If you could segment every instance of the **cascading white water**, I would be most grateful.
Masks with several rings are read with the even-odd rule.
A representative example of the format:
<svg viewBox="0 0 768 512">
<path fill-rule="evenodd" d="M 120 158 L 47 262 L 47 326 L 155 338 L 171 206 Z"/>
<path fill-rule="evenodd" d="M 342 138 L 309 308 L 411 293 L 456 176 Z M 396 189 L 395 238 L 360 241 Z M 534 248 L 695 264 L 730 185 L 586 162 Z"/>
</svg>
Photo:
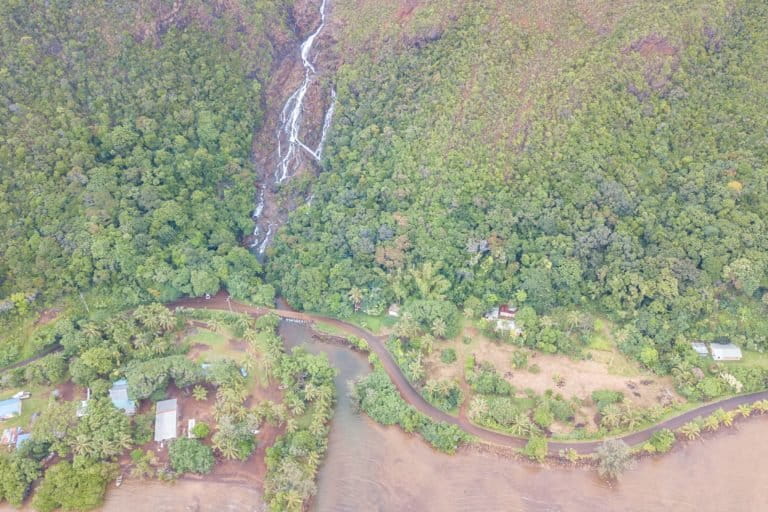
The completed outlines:
<svg viewBox="0 0 768 512">
<path fill-rule="evenodd" d="M 318 163 L 321 159 L 323 147 L 333 118 L 336 96 L 335 90 L 331 88 L 331 103 L 325 114 L 320 140 L 316 149 L 312 151 L 300 138 L 300 134 L 304 101 L 308 88 L 317 75 L 315 67 L 311 60 L 311 51 L 316 38 L 325 27 L 327 0 L 322 0 L 319 10 L 320 16 L 320 23 L 301 45 L 300 52 L 304 73 L 304 77 L 302 82 L 286 101 L 281 111 L 276 135 L 278 164 L 274 174 L 274 183 L 279 185 L 289 178 L 301 163 L 300 156 L 301 150 L 305 151 Z M 260 240 L 261 229 L 258 224 L 254 227 L 252 247 L 257 248 L 258 254 L 263 254 L 268 244 L 274 225 L 270 222 L 262 240 Z M 257 204 L 253 214 L 254 220 L 258 221 L 264 209 L 265 197 L 264 184 L 259 189 Z"/>
<path fill-rule="evenodd" d="M 320 140 L 317 148 L 315 152 L 316 157 L 319 161 L 321 158 L 324 145 L 327 133 L 330 127 L 333 117 L 335 105 L 336 95 L 335 89 L 331 88 L 331 102 L 325 116 Z"/>
<path fill-rule="evenodd" d="M 278 156 L 280 160 L 275 175 L 275 181 L 279 184 L 286 180 L 298 164 L 299 150 L 303 149 L 316 160 L 320 160 L 320 149 L 322 145 L 316 150 L 312 150 L 300 140 L 300 132 L 304 101 L 309 85 L 316 75 L 316 70 L 310 59 L 310 53 L 315 40 L 324 27 L 326 20 L 326 0 L 322 0 L 320 8 L 321 21 L 316 30 L 301 44 L 301 57 L 304 70 L 304 78 L 300 86 L 289 98 L 286 102 L 281 113 L 277 136 L 278 142 Z M 287 137 L 287 148 L 283 148 L 282 137 Z M 331 94 L 335 98 L 335 91 Z"/>
</svg>

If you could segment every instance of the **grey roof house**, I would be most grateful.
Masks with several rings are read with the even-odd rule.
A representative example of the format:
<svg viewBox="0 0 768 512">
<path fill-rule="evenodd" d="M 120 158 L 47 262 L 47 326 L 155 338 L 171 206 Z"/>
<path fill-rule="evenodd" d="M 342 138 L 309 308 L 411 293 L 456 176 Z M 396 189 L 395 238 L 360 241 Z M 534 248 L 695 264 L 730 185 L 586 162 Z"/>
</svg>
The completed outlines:
<svg viewBox="0 0 768 512">
<path fill-rule="evenodd" d="M 157 402 L 156 407 L 155 429 L 154 438 L 155 442 L 161 442 L 166 440 L 175 439 L 177 435 L 178 406 L 177 399 L 170 399 Z"/>
<path fill-rule="evenodd" d="M 715 343 L 711 343 L 710 348 L 713 359 L 717 361 L 736 361 L 742 359 L 742 353 L 740 348 L 732 343 L 723 344 Z"/>
</svg>

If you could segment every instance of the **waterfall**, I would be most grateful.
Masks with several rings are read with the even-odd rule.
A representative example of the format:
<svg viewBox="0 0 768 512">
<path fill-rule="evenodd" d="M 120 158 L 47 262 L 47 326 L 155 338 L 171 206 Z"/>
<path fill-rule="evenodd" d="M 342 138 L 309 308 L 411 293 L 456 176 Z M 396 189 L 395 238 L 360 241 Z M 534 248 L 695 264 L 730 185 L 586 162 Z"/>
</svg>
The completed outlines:
<svg viewBox="0 0 768 512">
<path fill-rule="evenodd" d="M 315 40 L 324 27 L 326 20 L 326 0 L 322 0 L 320 8 L 321 21 L 317 28 L 301 45 L 301 58 L 304 69 L 304 78 L 298 89 L 288 98 L 281 112 L 280 123 L 277 134 L 279 163 L 275 173 L 275 180 L 278 185 L 286 180 L 299 163 L 299 151 L 303 148 L 314 160 L 319 161 L 322 144 L 315 150 L 311 149 L 299 139 L 302 119 L 304 101 L 309 85 L 316 76 L 316 70 L 310 59 L 310 53 Z M 281 139 L 283 136 L 287 137 L 287 148 L 283 148 Z M 332 91 L 332 97 L 335 97 L 335 91 Z"/>
<path fill-rule="evenodd" d="M 302 126 L 304 102 L 308 89 L 318 75 L 311 59 L 311 51 L 316 38 L 325 27 L 327 0 L 322 0 L 319 9 L 320 23 L 300 46 L 300 55 L 304 73 L 302 83 L 287 99 L 280 113 L 276 134 L 278 163 L 274 173 L 274 183 L 279 185 L 292 176 L 301 163 L 301 154 L 302 150 L 311 156 L 315 161 L 320 162 L 327 134 L 332 122 L 336 98 L 336 90 L 331 88 L 331 102 L 324 116 L 320 140 L 316 149 L 309 148 L 299 137 Z M 252 247 L 257 249 L 259 255 L 263 254 L 266 249 L 274 227 L 278 227 L 274 223 L 269 222 L 264 238 L 259 240 L 263 229 L 257 224 L 254 229 Z M 258 222 L 264 210 L 265 204 L 265 185 L 260 185 L 257 203 L 253 213 L 253 219 Z"/>
</svg>

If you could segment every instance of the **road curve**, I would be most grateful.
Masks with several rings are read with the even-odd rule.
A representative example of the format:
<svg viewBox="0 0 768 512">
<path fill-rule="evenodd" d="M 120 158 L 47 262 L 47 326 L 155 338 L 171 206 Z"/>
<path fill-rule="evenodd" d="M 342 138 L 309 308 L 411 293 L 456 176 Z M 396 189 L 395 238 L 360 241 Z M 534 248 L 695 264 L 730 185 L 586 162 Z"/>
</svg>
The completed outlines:
<svg viewBox="0 0 768 512">
<path fill-rule="evenodd" d="M 309 322 L 321 322 L 332 325 L 345 332 L 366 340 L 372 352 L 376 354 L 385 370 L 405 401 L 422 413 L 435 420 L 455 425 L 470 434 L 484 441 L 502 446 L 518 448 L 527 444 L 527 439 L 492 431 L 478 426 L 465 419 L 452 416 L 428 403 L 405 377 L 385 345 L 385 337 L 377 336 L 365 329 L 338 319 L 294 311 L 286 308 L 275 309 L 249 306 L 230 299 L 226 294 L 221 293 L 208 300 L 201 298 L 186 298 L 167 304 L 168 308 L 183 307 L 205 309 L 227 310 L 257 316 L 273 313 L 281 317 Z M 700 416 L 705 416 L 720 408 L 728 411 L 741 405 L 768 398 L 768 390 L 734 397 L 707 404 L 656 424 L 643 430 L 617 437 L 630 445 L 639 444 L 649 439 L 654 432 L 664 428 L 673 430 Z M 603 441 L 548 441 L 549 453 L 555 455 L 562 449 L 572 449 L 581 454 L 593 453 Z"/>
</svg>

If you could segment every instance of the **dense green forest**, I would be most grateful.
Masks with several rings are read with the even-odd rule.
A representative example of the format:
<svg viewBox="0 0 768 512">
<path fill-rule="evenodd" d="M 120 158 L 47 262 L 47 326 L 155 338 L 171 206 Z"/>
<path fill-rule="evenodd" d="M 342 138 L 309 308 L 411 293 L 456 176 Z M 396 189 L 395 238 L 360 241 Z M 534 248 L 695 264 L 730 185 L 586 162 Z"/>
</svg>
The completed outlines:
<svg viewBox="0 0 768 512">
<path fill-rule="evenodd" d="M 269 36 L 285 30 L 285 1 L 262 1 L 226 4 L 202 2 L 91 2 L 68 0 L 22 2 L 13 0 L 0 5 L 0 209 L 0 294 L 3 310 L 23 310 L 32 298 L 54 299 L 62 295 L 94 289 L 118 306 L 156 299 L 167 300 L 182 294 L 200 295 L 226 286 L 237 296 L 269 301 L 273 292 L 261 284 L 259 265 L 240 244 L 240 239 L 252 229 L 253 173 L 250 162 L 252 136 L 261 121 L 262 89 L 275 52 Z"/>
<path fill-rule="evenodd" d="M 709 2 L 689 0 L 663 4 L 657 2 L 595 3 L 605 16 L 581 12 L 582 5 L 560 2 L 556 16 L 512 2 L 493 8 L 469 1 L 455 23 L 431 31 L 402 48 L 347 56 L 336 78 L 339 102 L 322 174 L 314 189 L 314 201 L 296 212 L 277 239 L 269 264 L 269 276 L 295 306 L 340 315 L 350 314 L 355 306 L 379 314 L 390 301 L 404 302 L 422 326 L 451 331 L 456 305 L 475 315 L 504 300 L 528 307 L 526 344 L 560 348 L 571 341 L 555 329 L 545 344 L 536 334 L 572 310 L 602 310 L 625 326 L 617 337 L 622 349 L 658 371 L 668 371 L 689 355 L 688 339 L 728 336 L 748 349 L 767 349 L 768 258 L 766 254 L 768 95 L 768 6 L 758 1 Z"/>
</svg>

